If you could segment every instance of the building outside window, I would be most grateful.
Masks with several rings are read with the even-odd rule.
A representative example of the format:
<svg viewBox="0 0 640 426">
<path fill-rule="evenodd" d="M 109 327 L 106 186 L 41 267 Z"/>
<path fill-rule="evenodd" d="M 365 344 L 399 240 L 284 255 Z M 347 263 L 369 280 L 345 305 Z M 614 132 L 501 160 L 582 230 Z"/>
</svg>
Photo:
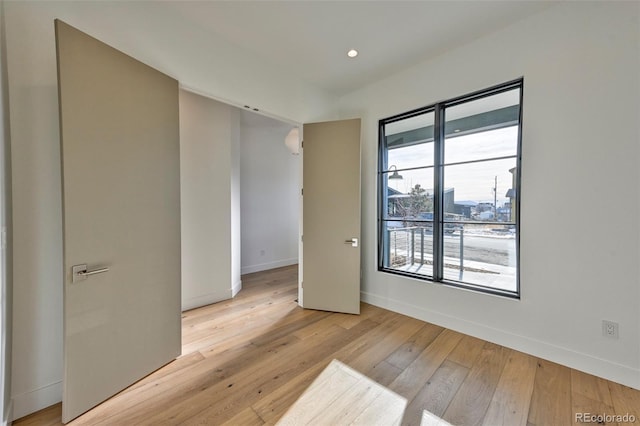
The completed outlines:
<svg viewBox="0 0 640 426">
<path fill-rule="evenodd" d="M 379 121 L 380 143 L 378 180 L 379 196 L 379 270 L 461 287 L 519 298 L 519 256 L 520 154 L 523 80 L 519 79 L 505 84 L 384 119 Z"/>
</svg>

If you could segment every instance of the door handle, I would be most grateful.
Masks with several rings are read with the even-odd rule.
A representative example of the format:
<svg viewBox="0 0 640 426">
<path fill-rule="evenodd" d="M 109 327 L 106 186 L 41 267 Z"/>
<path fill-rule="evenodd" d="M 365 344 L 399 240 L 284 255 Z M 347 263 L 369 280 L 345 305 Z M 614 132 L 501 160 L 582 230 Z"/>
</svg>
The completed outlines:
<svg viewBox="0 0 640 426">
<path fill-rule="evenodd" d="M 80 265 L 76 265 L 72 267 L 72 283 L 85 280 L 89 276 L 107 272 L 110 271 L 108 267 L 91 270 L 87 270 L 87 264 L 82 264 Z"/>
<path fill-rule="evenodd" d="M 358 238 L 354 238 L 356 237 L 352 238 L 347 240 L 345 240 L 344 244 L 349 244 L 353 247 L 358 247 Z"/>
</svg>

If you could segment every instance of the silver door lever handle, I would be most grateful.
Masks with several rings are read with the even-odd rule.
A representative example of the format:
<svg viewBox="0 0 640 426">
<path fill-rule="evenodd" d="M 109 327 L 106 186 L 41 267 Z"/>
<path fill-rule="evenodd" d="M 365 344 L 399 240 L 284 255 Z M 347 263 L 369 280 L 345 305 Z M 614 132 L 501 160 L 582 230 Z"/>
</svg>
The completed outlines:
<svg viewBox="0 0 640 426">
<path fill-rule="evenodd" d="M 88 276 L 97 274 L 104 273 L 109 271 L 109 268 L 102 268 L 98 269 L 90 271 L 82 271 L 78 272 L 78 275 L 83 276 Z"/>
<path fill-rule="evenodd" d="M 82 264 L 80 265 L 76 265 L 72 267 L 72 284 L 79 281 L 86 280 L 88 276 L 104 273 L 109 271 L 108 267 L 92 270 L 88 270 L 86 264 Z"/>
</svg>

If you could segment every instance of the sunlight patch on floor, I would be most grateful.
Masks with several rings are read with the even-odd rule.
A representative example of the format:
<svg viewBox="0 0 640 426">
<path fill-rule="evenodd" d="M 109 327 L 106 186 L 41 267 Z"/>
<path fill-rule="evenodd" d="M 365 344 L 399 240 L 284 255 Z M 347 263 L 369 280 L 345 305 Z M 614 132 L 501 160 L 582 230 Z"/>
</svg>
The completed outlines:
<svg viewBox="0 0 640 426">
<path fill-rule="evenodd" d="M 423 410 L 421 422 L 421 426 L 452 426 L 451 424 L 432 413 L 426 410 Z"/>
<path fill-rule="evenodd" d="M 404 398 L 349 367 L 339 361 L 334 359 L 322 372 L 289 409 L 277 424 L 284 425 L 399 425 L 402 419 L 408 401 Z"/>
</svg>

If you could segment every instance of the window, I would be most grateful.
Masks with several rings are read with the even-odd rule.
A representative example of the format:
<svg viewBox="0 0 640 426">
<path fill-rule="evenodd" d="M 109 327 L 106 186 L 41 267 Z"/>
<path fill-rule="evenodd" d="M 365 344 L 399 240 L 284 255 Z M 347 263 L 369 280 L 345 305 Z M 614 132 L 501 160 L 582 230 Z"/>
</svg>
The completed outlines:
<svg viewBox="0 0 640 426">
<path fill-rule="evenodd" d="M 381 120 L 379 124 L 380 144 L 378 180 L 379 198 L 379 270 L 466 288 L 519 298 L 519 236 L 521 111 L 523 80 L 519 80 Z"/>
</svg>

